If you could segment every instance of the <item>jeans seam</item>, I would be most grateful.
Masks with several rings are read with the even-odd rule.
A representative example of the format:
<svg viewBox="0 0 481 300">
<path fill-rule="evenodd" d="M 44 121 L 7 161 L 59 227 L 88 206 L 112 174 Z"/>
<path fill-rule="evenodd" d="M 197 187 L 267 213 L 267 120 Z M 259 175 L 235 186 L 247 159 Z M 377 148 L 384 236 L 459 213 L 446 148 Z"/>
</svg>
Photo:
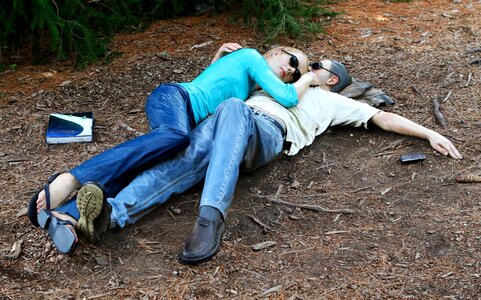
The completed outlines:
<svg viewBox="0 0 481 300">
<path fill-rule="evenodd" d="M 214 203 L 218 206 L 224 202 L 219 200 L 220 199 L 224 197 L 226 192 L 226 188 L 227 184 L 225 178 L 226 178 L 224 175 L 223 182 L 223 183 L 219 189 L 219 193 L 217 194 L 218 196 Z M 241 142 L 241 141 L 240 137 L 243 136 L 246 129 L 246 126 L 242 126 L 243 130 L 240 132 L 242 133 L 237 136 L 239 137 L 236 141 L 235 147 L 238 149 L 238 147 Z M 229 162 L 228 169 L 228 173 L 226 173 L 227 177 L 230 177 L 232 173 L 232 167 L 234 162 L 234 158 L 233 156 Z"/>
</svg>

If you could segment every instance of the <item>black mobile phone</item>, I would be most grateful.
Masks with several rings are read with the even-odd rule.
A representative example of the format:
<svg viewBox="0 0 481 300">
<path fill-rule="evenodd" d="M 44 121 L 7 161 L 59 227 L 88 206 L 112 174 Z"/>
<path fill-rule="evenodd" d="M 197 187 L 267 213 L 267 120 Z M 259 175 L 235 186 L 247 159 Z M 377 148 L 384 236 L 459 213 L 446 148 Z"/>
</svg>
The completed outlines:
<svg viewBox="0 0 481 300">
<path fill-rule="evenodd" d="M 409 153 L 407 154 L 401 155 L 400 158 L 399 158 L 402 163 L 412 163 L 421 161 L 425 160 L 426 156 L 422 153 Z"/>
</svg>

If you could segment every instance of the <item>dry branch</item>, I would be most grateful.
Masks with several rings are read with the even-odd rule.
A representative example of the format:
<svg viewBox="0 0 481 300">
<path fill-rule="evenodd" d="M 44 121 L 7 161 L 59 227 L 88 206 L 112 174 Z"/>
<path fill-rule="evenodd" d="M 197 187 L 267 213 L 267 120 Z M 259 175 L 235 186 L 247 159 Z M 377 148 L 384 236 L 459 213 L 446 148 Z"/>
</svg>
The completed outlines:
<svg viewBox="0 0 481 300">
<path fill-rule="evenodd" d="M 475 53 L 476 52 L 481 52 L 481 46 L 480 48 L 476 48 L 470 49 L 465 52 L 467 54 Z"/>
<path fill-rule="evenodd" d="M 433 100 L 433 102 L 434 114 L 439 124 L 445 129 L 447 128 L 447 124 L 444 116 L 440 109 L 440 106 L 439 99 L 437 98 Z"/>
<path fill-rule="evenodd" d="M 261 198 L 266 198 L 269 202 L 286 205 L 288 206 L 301 208 L 302 209 L 310 210 L 320 212 L 335 213 L 339 213 L 350 214 L 354 213 L 354 210 L 345 208 L 337 209 L 330 209 L 315 205 L 301 204 L 294 203 L 282 200 L 278 198 L 271 196 L 265 196 L 253 195 L 253 196 Z"/>
<path fill-rule="evenodd" d="M 477 58 L 475 59 L 474 59 L 467 63 L 466 66 L 477 64 L 481 64 L 481 58 Z"/>
<path fill-rule="evenodd" d="M 266 231 L 271 231 L 271 228 L 267 225 L 263 223 L 255 217 L 251 215 L 249 215 L 249 216 L 253 221 L 261 226 Z"/>
</svg>

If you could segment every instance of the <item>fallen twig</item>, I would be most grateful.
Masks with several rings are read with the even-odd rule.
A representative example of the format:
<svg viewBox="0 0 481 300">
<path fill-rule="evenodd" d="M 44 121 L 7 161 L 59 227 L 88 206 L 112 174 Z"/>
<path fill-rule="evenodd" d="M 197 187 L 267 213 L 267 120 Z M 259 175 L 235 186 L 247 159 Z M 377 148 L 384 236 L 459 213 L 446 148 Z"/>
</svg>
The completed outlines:
<svg viewBox="0 0 481 300">
<path fill-rule="evenodd" d="M 209 45 L 213 43 L 213 41 L 209 41 L 199 44 L 194 45 L 189 49 L 191 50 L 199 48 L 202 48 Z"/>
<path fill-rule="evenodd" d="M 276 192 L 275 197 L 279 197 L 279 196 L 282 192 L 283 186 L 281 183 L 278 187 L 277 191 Z"/>
<path fill-rule="evenodd" d="M 337 234 L 348 233 L 351 231 L 336 230 L 338 231 L 330 231 L 325 233 L 325 235 L 330 235 Z"/>
<path fill-rule="evenodd" d="M 447 102 L 452 94 L 452 91 L 449 91 L 447 95 L 443 100 L 441 103 L 443 103 Z M 469 84 L 469 80 L 470 80 L 469 78 L 468 82 Z M 470 75 L 471 77 L 471 72 Z"/>
<path fill-rule="evenodd" d="M 469 86 L 470 82 L 472 78 L 472 74 L 471 71 L 468 75 L 468 77 L 467 81 L 465 85 L 465 87 Z"/>
<path fill-rule="evenodd" d="M 374 157 L 382 156 L 386 155 L 390 155 L 396 153 L 393 151 L 385 151 L 387 152 L 383 152 L 375 154 L 374 153 Z"/>
<path fill-rule="evenodd" d="M 352 191 L 352 193 L 356 193 L 364 190 L 373 188 L 373 186 L 371 185 L 369 186 L 368 186 L 356 189 L 357 190 Z"/>
<path fill-rule="evenodd" d="M 481 58 L 477 58 L 475 59 L 474 59 L 467 63 L 466 66 L 477 64 L 481 64 Z"/>
<path fill-rule="evenodd" d="M 267 231 L 271 231 L 271 228 L 267 225 L 263 223 L 255 217 L 251 215 L 248 216 L 254 221 L 254 222 L 258 224 L 262 227 L 263 227 L 263 229 Z"/>
<path fill-rule="evenodd" d="M 413 91 L 415 92 L 423 98 L 425 98 L 424 94 L 415 86 L 412 86 Z"/>
<path fill-rule="evenodd" d="M 382 152 L 388 151 L 389 150 L 393 150 L 397 148 L 403 141 L 404 143 L 404 138 L 400 139 L 399 139 L 391 143 L 386 147 L 380 150 L 377 155 Z"/>
<path fill-rule="evenodd" d="M 112 292 L 108 292 L 106 293 L 100 294 L 88 297 L 87 299 L 90 300 L 102 298 L 106 297 L 112 294 L 110 293 Z"/>
<path fill-rule="evenodd" d="M 297 207 L 302 209 L 311 210 L 319 212 L 337 213 L 341 213 L 350 214 L 354 213 L 354 210 L 345 208 L 339 209 L 330 209 L 315 205 L 301 204 L 293 203 L 286 201 L 270 196 L 266 196 L 254 195 L 257 197 L 261 198 L 265 198 L 269 201 L 273 203 L 281 204 L 293 207 Z"/>
<path fill-rule="evenodd" d="M 320 169 L 321 169 L 335 165 L 340 164 L 338 163 L 332 163 L 328 164 L 318 167 L 312 170 L 316 171 Z"/>
<path fill-rule="evenodd" d="M 480 48 L 476 48 L 470 49 L 465 52 L 465 54 L 469 54 L 477 52 L 481 52 L 481 46 Z"/>
<path fill-rule="evenodd" d="M 440 109 L 440 104 L 438 98 L 437 98 L 433 100 L 433 102 L 434 114 L 439 124 L 445 129 L 447 128 L 447 124 L 444 116 Z"/>
<path fill-rule="evenodd" d="M 302 252 L 309 251 L 314 249 L 314 247 L 308 247 L 308 248 L 296 250 L 285 252 L 281 253 L 280 255 L 296 254 L 300 252 Z"/>
<path fill-rule="evenodd" d="M 0 160 L 0 163 L 9 163 L 16 162 L 29 161 L 29 159 L 15 158 L 11 158 L 9 159 L 4 159 Z"/>
</svg>

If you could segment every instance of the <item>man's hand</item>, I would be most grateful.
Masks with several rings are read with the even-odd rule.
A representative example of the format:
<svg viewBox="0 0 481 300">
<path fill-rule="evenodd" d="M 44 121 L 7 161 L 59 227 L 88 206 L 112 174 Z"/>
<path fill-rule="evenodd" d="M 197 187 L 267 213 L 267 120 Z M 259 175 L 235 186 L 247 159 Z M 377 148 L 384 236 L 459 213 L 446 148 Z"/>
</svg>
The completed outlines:
<svg viewBox="0 0 481 300">
<path fill-rule="evenodd" d="M 212 64 L 213 63 L 225 55 L 235 51 L 242 48 L 242 47 L 240 44 L 236 43 L 224 43 L 219 49 L 215 55 L 211 63 Z"/>
<path fill-rule="evenodd" d="M 437 151 L 442 154 L 446 156 L 450 155 L 449 156 L 456 159 L 462 159 L 462 156 L 450 140 L 438 133 L 433 131 L 428 135 L 428 139 L 430 143 L 431 146 Z"/>
<path fill-rule="evenodd" d="M 461 159 L 462 156 L 450 140 L 435 131 L 434 131 L 401 116 L 393 113 L 381 111 L 375 115 L 371 119 L 372 122 L 384 130 L 398 133 L 403 135 L 412 136 L 428 140 L 433 149 L 446 156 L 449 156 L 455 159 Z"/>
</svg>

